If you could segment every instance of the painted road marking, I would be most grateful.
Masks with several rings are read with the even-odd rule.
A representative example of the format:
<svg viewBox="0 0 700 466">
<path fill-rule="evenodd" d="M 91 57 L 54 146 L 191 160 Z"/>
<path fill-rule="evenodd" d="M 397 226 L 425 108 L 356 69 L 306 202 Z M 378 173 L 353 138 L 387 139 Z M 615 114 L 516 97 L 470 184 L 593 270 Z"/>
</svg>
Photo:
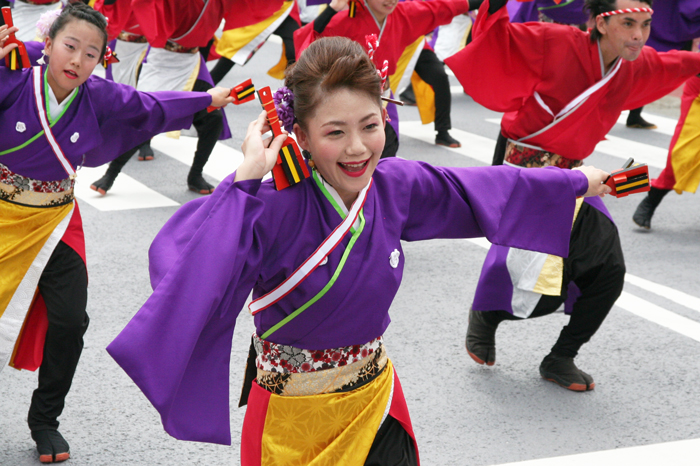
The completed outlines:
<svg viewBox="0 0 700 466">
<path fill-rule="evenodd" d="M 685 440 L 656 444 L 623 448 L 565 456 L 532 460 L 503 464 L 499 466 L 559 466 L 563 464 L 567 466 L 618 466 L 622 465 L 653 466 L 663 465 L 686 466 L 697 466 L 700 453 L 700 439 Z"/>
<path fill-rule="evenodd" d="M 239 151 L 219 142 L 217 142 L 208 161 L 203 170 L 205 174 L 219 181 L 222 180 L 235 171 L 243 160 L 243 154 Z M 178 139 L 172 138 L 163 134 L 153 137 L 151 147 L 177 160 L 186 165 L 191 166 L 197 144 L 198 138 L 186 136 L 182 136 Z"/>
<path fill-rule="evenodd" d="M 101 211 L 111 211 L 176 206 L 180 204 L 150 188 L 129 176 L 123 173 L 118 176 L 108 194 L 104 196 L 90 189 L 90 184 L 103 176 L 106 170 L 105 166 L 93 168 L 83 167 L 78 172 L 75 188 L 75 195 L 80 199 Z"/>
<path fill-rule="evenodd" d="M 657 125 L 657 129 L 651 130 L 638 130 L 641 131 L 651 131 L 656 132 L 670 136 L 673 136 L 678 120 L 676 119 L 661 116 L 657 115 L 645 114 L 642 116 L 647 116 L 649 120 L 653 123 Z M 623 111 L 618 119 L 617 123 L 626 126 L 627 117 L 629 113 L 628 111 Z"/>
<path fill-rule="evenodd" d="M 677 314 L 627 292 L 623 291 L 615 304 L 625 310 L 638 316 L 700 342 L 700 323 Z M 700 299 L 694 297 L 673 289 L 627 273 L 624 280 L 631 284 L 643 287 L 677 303 L 683 305 L 690 304 L 690 309 L 699 310 L 695 307 L 700 305 Z M 489 248 L 492 244 L 485 238 L 468 238 L 467 241 L 483 248 Z"/>
<path fill-rule="evenodd" d="M 496 140 L 454 128 L 450 130 L 453 136 L 462 143 L 462 147 L 456 148 L 440 147 L 479 161 L 490 166 L 492 160 Z M 432 125 L 424 125 L 419 121 L 401 121 L 399 125 L 401 136 L 409 137 L 423 141 L 431 145 L 435 144 L 435 132 Z"/>
</svg>

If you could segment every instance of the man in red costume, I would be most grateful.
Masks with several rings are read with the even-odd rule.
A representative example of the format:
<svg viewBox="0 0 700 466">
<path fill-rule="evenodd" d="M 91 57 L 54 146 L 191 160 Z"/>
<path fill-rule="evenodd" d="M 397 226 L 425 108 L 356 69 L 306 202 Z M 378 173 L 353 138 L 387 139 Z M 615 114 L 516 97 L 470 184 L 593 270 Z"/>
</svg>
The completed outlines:
<svg viewBox="0 0 700 466">
<path fill-rule="evenodd" d="M 505 112 L 493 162 L 526 167 L 543 166 L 578 167 L 615 124 L 622 110 L 640 107 L 665 95 L 700 71 L 700 55 L 687 52 L 659 53 L 644 45 L 649 36 L 652 16 L 652 0 L 586 0 L 585 4 L 595 22 L 595 28 L 588 33 L 566 26 L 544 23 L 510 24 L 504 0 L 485 0 L 473 29 L 473 43 L 446 61 L 468 93 L 479 103 L 494 111 Z M 564 305 L 571 317 L 553 348 L 540 364 L 540 375 L 571 390 L 583 391 L 594 389 L 593 378 L 576 367 L 574 360 L 581 346 L 589 340 L 601 325 L 623 288 L 625 268 L 617 229 L 600 198 L 591 198 L 580 206 L 572 228 L 569 257 L 562 258 L 495 246 L 489 250 L 470 312 L 466 346 L 471 357 L 478 363 L 492 365 L 495 361 L 495 331 L 502 320 L 518 320 L 550 314 Z"/>
</svg>

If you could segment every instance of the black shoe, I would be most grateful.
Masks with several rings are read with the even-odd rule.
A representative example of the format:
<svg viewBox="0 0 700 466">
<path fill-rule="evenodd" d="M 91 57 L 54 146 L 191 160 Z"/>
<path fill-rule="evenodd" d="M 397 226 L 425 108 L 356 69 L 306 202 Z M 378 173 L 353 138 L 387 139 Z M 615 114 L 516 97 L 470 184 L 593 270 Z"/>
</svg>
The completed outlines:
<svg viewBox="0 0 700 466">
<path fill-rule="evenodd" d="M 656 209 L 665 195 L 669 193 L 671 190 L 662 189 L 651 187 L 646 197 L 639 204 L 633 215 L 633 221 L 639 226 L 646 229 L 650 229 L 651 224 L 651 220 Z"/>
<path fill-rule="evenodd" d="M 626 125 L 627 127 L 632 128 L 645 129 L 650 130 L 657 129 L 657 125 L 656 125 L 645 120 L 641 115 L 637 116 L 630 115 L 627 120 Z"/>
<path fill-rule="evenodd" d="M 56 430 L 40 430 L 31 432 L 32 439 L 36 442 L 39 458 L 41 463 L 50 463 L 66 461 L 70 458 L 69 445 L 60 433 Z"/>
<path fill-rule="evenodd" d="M 197 175 L 189 174 L 187 180 L 188 188 L 192 191 L 196 192 L 200 194 L 210 194 L 214 191 L 215 187 L 207 182 L 202 176 L 201 174 Z"/>
<path fill-rule="evenodd" d="M 90 189 L 96 191 L 102 195 L 105 195 L 111 188 L 117 176 L 116 174 L 113 174 L 108 171 L 103 177 L 91 184 Z"/>
<path fill-rule="evenodd" d="M 542 377 L 572 391 L 586 391 L 595 389 L 595 383 L 590 375 L 582 371 L 574 364 L 573 357 L 566 357 L 558 355 L 554 353 L 550 353 L 543 360 L 539 368 L 540 373 Z"/>
<path fill-rule="evenodd" d="M 445 146 L 452 148 L 457 148 L 461 147 L 461 143 L 450 135 L 448 131 L 439 131 L 437 135 L 435 140 L 435 144 Z"/>
<path fill-rule="evenodd" d="M 489 323 L 484 319 L 483 312 L 470 309 L 469 316 L 469 320 L 466 338 L 466 348 L 469 355 L 473 360 L 479 364 L 494 365 L 496 357 L 495 339 L 495 335 L 498 325 L 493 325 Z"/>
<path fill-rule="evenodd" d="M 150 141 L 145 142 L 145 143 L 138 147 L 139 151 L 138 158 L 139 161 L 149 161 L 154 159 L 154 153 L 150 145 Z"/>
<path fill-rule="evenodd" d="M 632 217 L 635 224 L 636 224 L 640 227 L 647 229 L 650 229 L 651 224 L 651 220 L 655 210 L 655 206 L 653 206 L 649 196 L 646 196 L 640 203 L 637 207 Z"/>
</svg>

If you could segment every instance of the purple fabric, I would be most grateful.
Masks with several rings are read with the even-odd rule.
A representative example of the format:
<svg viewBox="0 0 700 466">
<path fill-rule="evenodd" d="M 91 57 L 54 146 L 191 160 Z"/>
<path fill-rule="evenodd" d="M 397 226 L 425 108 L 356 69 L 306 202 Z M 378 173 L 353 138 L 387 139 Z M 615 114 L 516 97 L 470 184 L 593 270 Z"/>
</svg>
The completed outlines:
<svg viewBox="0 0 700 466">
<path fill-rule="evenodd" d="M 166 431 L 178 439 L 230 444 L 229 397 L 229 358 L 235 321 L 251 290 L 255 299 L 275 288 L 301 264 L 342 220 L 311 177 L 278 193 L 270 182 L 248 181 L 233 183 L 234 174 L 223 180 L 212 195 L 186 203 L 168 222 L 154 240 L 149 253 L 153 294 L 107 350 L 159 410 Z M 559 169 L 523 170 L 511 167 L 444 168 L 396 158 L 380 160 L 364 206 L 365 224 L 337 280 L 325 295 L 268 339 L 274 342 L 309 349 L 329 348 L 364 343 L 383 334 L 390 321 L 388 311 L 401 282 L 404 265 L 403 255 L 394 269 L 388 260 L 393 250 L 403 251 L 401 241 L 487 236 L 491 242 L 563 255 L 567 253 L 575 196 L 585 191 L 588 184 L 583 173 Z M 255 316 L 255 328 L 260 335 L 316 295 L 331 279 L 351 238 L 347 234 L 343 241 L 311 275 L 282 300 Z M 205 276 L 192 270 L 210 270 Z"/>
<path fill-rule="evenodd" d="M 494 245 L 490 248 L 485 260 L 472 305 L 473 309 L 479 311 L 504 310 L 513 314 L 512 305 L 513 286 L 506 262 L 509 250 L 509 246 Z M 573 304 L 581 293 L 572 281 L 568 289 L 569 293 L 565 305 L 565 312 L 570 314 L 573 309 Z M 602 212 L 613 222 L 611 215 L 600 197 L 589 197 L 583 201 Z"/>
<path fill-rule="evenodd" d="M 512 22 L 520 22 L 539 21 L 539 13 L 540 11 L 550 18 L 559 23 L 566 24 L 585 24 L 588 20 L 589 16 L 588 12 L 583 10 L 584 0 L 575 0 L 571 3 L 563 1 L 558 5 L 552 0 L 536 0 L 531 2 L 521 3 L 520 7 L 515 14 L 511 14 Z"/>
<path fill-rule="evenodd" d="M 145 93 L 136 91 L 131 87 L 111 82 L 92 75 L 79 89 L 78 94 L 59 121 L 52 127 L 53 133 L 65 155 L 74 167 L 81 165 L 95 167 L 110 161 L 135 146 L 162 132 L 186 128 L 191 125 L 193 114 L 211 104 L 211 97 L 208 93 L 163 92 Z M 33 91 L 32 70 L 11 71 L 6 68 L 0 68 L 0 134 L 0 152 L 20 146 L 37 134 L 43 131 L 36 111 Z M 15 172 L 27 177 L 47 181 L 64 179 L 67 175 L 49 145 L 47 139 L 42 135 L 22 149 L 0 156 L 0 162 Z M 20 121 L 24 124 L 24 131 L 18 131 Z"/>
<path fill-rule="evenodd" d="M 683 0 L 665 1 L 655 1 L 653 6 L 654 12 L 650 37 L 646 44 L 659 51 L 665 51 L 681 49 L 685 43 L 694 39 L 700 37 L 700 0 Z"/>
</svg>

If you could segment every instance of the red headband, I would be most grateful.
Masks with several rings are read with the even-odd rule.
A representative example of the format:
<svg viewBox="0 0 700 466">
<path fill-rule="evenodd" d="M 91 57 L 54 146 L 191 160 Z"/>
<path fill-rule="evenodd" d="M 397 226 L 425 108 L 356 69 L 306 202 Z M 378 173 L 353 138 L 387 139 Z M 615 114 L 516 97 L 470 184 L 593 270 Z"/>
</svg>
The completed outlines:
<svg viewBox="0 0 700 466">
<path fill-rule="evenodd" d="M 619 14 L 645 12 L 653 14 L 653 9 L 649 8 L 628 8 L 626 9 L 621 9 L 607 12 L 599 14 L 597 17 L 607 17 Z"/>
</svg>

